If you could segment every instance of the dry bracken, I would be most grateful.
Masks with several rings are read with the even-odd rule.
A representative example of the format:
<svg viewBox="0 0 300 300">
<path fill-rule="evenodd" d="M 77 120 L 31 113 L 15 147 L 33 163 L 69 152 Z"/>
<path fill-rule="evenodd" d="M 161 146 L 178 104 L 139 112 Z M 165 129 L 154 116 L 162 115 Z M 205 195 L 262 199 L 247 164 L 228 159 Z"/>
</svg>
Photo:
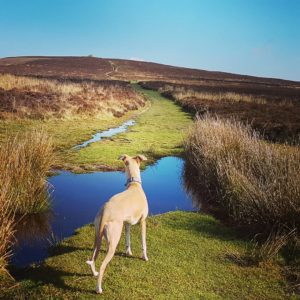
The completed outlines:
<svg viewBox="0 0 300 300">
<path fill-rule="evenodd" d="M 38 119 L 61 118 L 67 119 L 86 118 L 94 117 L 99 118 L 105 118 L 111 116 L 120 117 L 130 110 L 135 110 L 145 105 L 145 99 L 139 94 L 126 82 L 112 81 L 84 81 L 77 80 L 76 82 L 65 80 L 44 79 L 4 74 L 0 76 L 0 118 L 31 118 Z"/>
</svg>

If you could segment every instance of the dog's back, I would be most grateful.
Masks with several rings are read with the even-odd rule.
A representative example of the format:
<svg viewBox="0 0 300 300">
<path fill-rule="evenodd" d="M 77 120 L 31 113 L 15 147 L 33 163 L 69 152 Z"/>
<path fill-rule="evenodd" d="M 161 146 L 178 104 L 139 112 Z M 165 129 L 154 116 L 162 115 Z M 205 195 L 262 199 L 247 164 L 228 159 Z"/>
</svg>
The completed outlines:
<svg viewBox="0 0 300 300">
<path fill-rule="evenodd" d="M 116 220 L 126 222 L 132 225 L 138 223 L 141 218 L 146 218 L 148 214 L 148 205 L 146 196 L 141 186 L 132 184 L 129 189 L 121 193 L 115 195 L 105 204 L 101 210 L 102 218 L 103 222 L 108 222 Z"/>
</svg>

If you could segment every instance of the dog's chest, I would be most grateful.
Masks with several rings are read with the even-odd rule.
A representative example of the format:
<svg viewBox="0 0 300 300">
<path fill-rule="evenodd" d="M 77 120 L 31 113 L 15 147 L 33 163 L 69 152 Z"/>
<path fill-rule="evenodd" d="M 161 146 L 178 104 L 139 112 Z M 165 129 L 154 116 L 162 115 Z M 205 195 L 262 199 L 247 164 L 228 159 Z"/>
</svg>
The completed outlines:
<svg viewBox="0 0 300 300">
<path fill-rule="evenodd" d="M 125 218 L 125 222 L 130 224 L 133 225 L 137 224 L 139 222 L 140 218 L 141 217 L 128 216 Z"/>
</svg>

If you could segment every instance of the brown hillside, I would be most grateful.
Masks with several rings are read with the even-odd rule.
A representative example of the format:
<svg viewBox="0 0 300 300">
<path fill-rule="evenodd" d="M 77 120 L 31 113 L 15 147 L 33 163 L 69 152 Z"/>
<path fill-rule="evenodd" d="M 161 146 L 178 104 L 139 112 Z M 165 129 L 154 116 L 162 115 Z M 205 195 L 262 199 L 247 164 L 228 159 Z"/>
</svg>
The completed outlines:
<svg viewBox="0 0 300 300">
<path fill-rule="evenodd" d="M 207 112 L 214 113 L 227 118 L 233 116 L 250 124 L 269 139 L 279 141 L 298 141 L 300 133 L 300 82 L 269 78 L 265 78 L 226 73 L 184 68 L 146 62 L 116 59 L 107 59 L 91 57 L 13 57 L 0 59 L 0 73 L 7 73 L 19 75 L 57 79 L 63 83 L 64 79 L 72 79 L 73 84 L 80 84 L 84 81 L 89 80 L 91 84 L 102 85 L 106 82 L 111 82 L 110 91 L 114 93 L 122 86 L 121 81 L 137 80 L 145 88 L 157 90 L 164 95 L 177 101 L 181 105 L 191 110 L 201 113 Z M 28 102 L 26 94 L 17 97 L 12 91 L 10 99 L 18 98 L 22 108 Z M 5 112 L 14 111 L 8 104 L 7 97 L 0 95 Z M 54 103 L 49 95 L 45 95 L 36 97 L 46 100 L 38 103 L 39 107 L 44 104 Z M 85 103 L 87 95 L 81 93 L 81 98 L 76 100 L 72 99 L 76 107 L 81 103 Z M 98 97 L 92 96 L 92 100 L 97 102 Z M 124 90 L 119 93 L 124 99 Z M 7 90 L 3 94 L 8 95 Z M 94 90 L 89 86 L 90 91 Z"/>
<path fill-rule="evenodd" d="M 278 86 L 298 86 L 300 89 L 300 83 L 286 80 L 248 76 L 221 72 L 216 72 L 163 65 L 155 63 L 116 59 L 107 59 L 92 57 L 12 57 L 0 59 L 0 73 L 9 73 L 17 75 L 24 75 L 54 77 L 60 77 L 94 79 L 109 79 L 132 80 L 159 80 L 201 85 L 204 83 L 212 85 L 220 84 L 227 85 L 246 85 L 250 84 Z"/>
</svg>

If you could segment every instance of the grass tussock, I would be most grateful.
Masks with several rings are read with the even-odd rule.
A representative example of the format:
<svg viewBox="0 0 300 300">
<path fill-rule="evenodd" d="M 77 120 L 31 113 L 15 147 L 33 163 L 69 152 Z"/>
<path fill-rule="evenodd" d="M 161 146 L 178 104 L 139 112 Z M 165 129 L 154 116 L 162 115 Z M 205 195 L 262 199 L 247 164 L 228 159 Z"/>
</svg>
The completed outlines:
<svg viewBox="0 0 300 300">
<path fill-rule="evenodd" d="M 13 242 L 14 226 L 14 215 L 13 202 L 12 196 L 9 190 L 9 186 L 12 182 L 7 181 L 5 182 L 1 182 L 0 189 L 0 221 L 1 219 L 0 226 L 0 278 L 4 276 L 8 275 L 6 268 L 8 260 L 11 254 L 9 250 Z"/>
<path fill-rule="evenodd" d="M 188 187 L 191 192 L 200 196 L 201 202 L 208 207 L 217 207 L 221 213 L 238 224 L 247 226 L 255 233 L 262 232 L 266 236 L 274 235 L 277 242 L 271 246 L 266 246 L 265 252 L 268 256 L 272 256 L 269 252 L 272 247 L 278 249 L 291 237 L 298 233 L 300 228 L 300 148 L 283 145 L 269 144 L 259 139 L 256 133 L 252 131 L 250 127 L 233 120 L 223 120 L 216 117 L 207 116 L 202 119 L 198 119 L 191 130 L 185 144 L 187 163 L 185 178 Z M 192 173 L 194 179 L 190 178 Z"/>
<path fill-rule="evenodd" d="M 97 117 L 101 118 L 109 116 L 120 117 L 130 110 L 135 110 L 145 105 L 145 100 L 128 84 L 124 82 L 118 82 L 108 81 L 104 82 L 86 81 L 61 81 L 4 74 L 0 76 L 0 118 L 4 119 L 9 118 L 25 118 L 42 119 L 57 118 L 70 119 L 86 117 Z"/>
<path fill-rule="evenodd" d="M 17 214 L 32 213 L 39 212 L 48 208 L 48 193 L 47 188 L 46 175 L 50 167 L 54 160 L 51 140 L 45 132 L 38 130 L 35 130 L 11 137 L 8 137 L 4 143 L 0 147 L 0 166 L 1 170 L 0 177 L 0 182 L 6 186 L 8 190 L 7 192 L 13 200 L 13 205 Z"/>
<path fill-rule="evenodd" d="M 252 261 L 256 263 L 263 261 L 269 261 L 274 258 L 275 258 L 278 253 L 282 248 L 290 243 L 296 237 L 295 235 L 297 231 L 295 227 L 293 230 L 288 231 L 283 228 L 274 228 L 269 234 L 263 242 L 261 243 L 257 240 L 257 236 L 254 242 L 254 247 L 250 248 L 248 254 Z"/>
<path fill-rule="evenodd" d="M 43 211 L 49 208 L 48 191 L 48 186 L 45 178 L 53 159 L 52 143 L 48 136 L 42 131 L 35 130 L 22 135 L 10 136 L 0 146 L 0 206 L 0 276 L 6 273 L 7 262 L 11 253 L 10 250 L 14 240 L 15 216 Z"/>
</svg>

